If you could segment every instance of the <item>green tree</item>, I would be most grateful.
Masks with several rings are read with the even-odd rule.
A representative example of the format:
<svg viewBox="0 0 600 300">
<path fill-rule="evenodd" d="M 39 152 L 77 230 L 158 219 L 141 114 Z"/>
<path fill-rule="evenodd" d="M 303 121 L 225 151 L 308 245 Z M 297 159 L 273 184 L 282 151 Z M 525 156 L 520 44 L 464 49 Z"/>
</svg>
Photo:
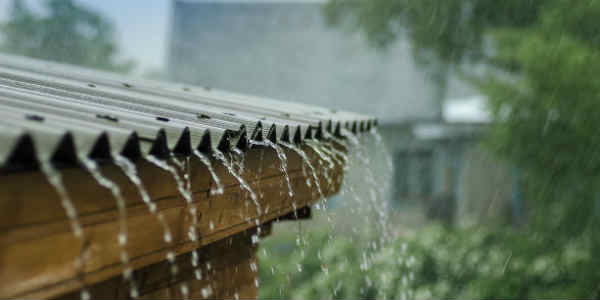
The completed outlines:
<svg viewBox="0 0 600 300">
<path fill-rule="evenodd" d="M 536 245 L 534 255 L 553 257 L 559 257 L 566 247 L 576 244 L 583 258 L 577 265 L 577 272 L 569 273 L 565 288 L 581 283 L 589 287 L 587 295 L 582 288 L 573 294 L 597 297 L 597 283 L 590 282 L 600 261 L 595 252 L 600 245 L 597 229 L 600 212 L 600 136 L 598 128 L 600 117 L 600 86 L 595 78 L 600 72 L 600 27 L 596 24 L 600 17 L 600 0 L 565 1 L 561 0 L 381 0 L 359 1 L 330 0 L 325 7 L 325 14 L 330 24 L 362 32 L 373 46 L 384 48 L 402 35 L 411 41 L 416 61 L 427 69 L 447 69 L 461 74 L 487 97 L 494 120 L 485 143 L 501 157 L 523 170 L 525 183 L 524 195 L 530 214 L 527 234 L 532 238 L 522 240 Z M 500 281 L 481 283 L 480 295 L 499 295 L 490 293 L 508 278 L 498 277 Z M 502 238 L 500 244 L 509 249 L 515 241 Z M 528 277 L 519 282 L 536 281 L 535 277 Z M 526 290 L 514 295 L 528 295 Z"/>
<path fill-rule="evenodd" d="M 116 58 L 117 48 L 114 39 L 114 30 L 112 24 L 100 14 L 71 0 L 49 0 L 45 2 L 45 15 L 37 15 L 29 8 L 24 0 L 13 0 L 8 21 L 0 26 L 2 41 L 0 45 L 0 51 L 42 59 L 79 65 L 99 69 L 121 72 L 130 71 L 134 65 L 132 61 L 118 62 Z"/>
<path fill-rule="evenodd" d="M 595 79 L 600 67 L 600 30 L 596 23 L 600 16 L 600 1 L 524 0 L 497 1 L 493 0 L 383 0 L 361 1 L 329 0 L 324 11 L 330 24 L 347 27 L 364 33 L 370 43 L 377 47 L 385 47 L 400 36 L 405 36 L 411 41 L 416 61 L 426 68 L 458 70 L 486 95 L 495 119 L 487 143 L 502 157 L 524 169 L 528 183 L 527 196 L 531 202 L 536 201 L 533 219 L 542 223 L 544 230 L 554 228 L 565 237 L 583 233 L 594 223 L 598 212 L 600 156 L 597 151 L 599 143 L 595 120 L 600 120 L 600 88 Z M 474 74 L 466 66 L 482 65 L 486 71 Z"/>
</svg>

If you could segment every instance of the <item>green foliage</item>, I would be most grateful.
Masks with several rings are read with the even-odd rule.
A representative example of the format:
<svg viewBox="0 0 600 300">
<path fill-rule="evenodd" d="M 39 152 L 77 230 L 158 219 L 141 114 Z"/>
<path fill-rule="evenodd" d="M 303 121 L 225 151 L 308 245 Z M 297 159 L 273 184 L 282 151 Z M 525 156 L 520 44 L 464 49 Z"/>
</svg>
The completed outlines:
<svg viewBox="0 0 600 300">
<path fill-rule="evenodd" d="M 339 299 L 344 299 L 360 297 L 374 297 L 374 291 L 369 288 L 363 276 L 367 273 L 360 268 L 358 248 L 354 242 L 344 237 L 339 237 L 329 240 L 327 232 L 317 231 L 306 233 L 303 239 L 311 243 L 305 247 L 300 247 L 297 234 L 291 233 L 278 234 L 275 238 L 264 241 L 261 246 L 264 250 L 260 252 L 260 274 L 261 282 L 260 297 L 270 299 L 285 299 L 290 298 L 313 299 L 323 297 Z"/>
<path fill-rule="evenodd" d="M 49 0 L 45 2 L 46 11 L 44 15 L 37 15 L 29 8 L 24 0 L 13 0 L 9 20 L 0 27 L 2 42 L 0 46 L 0 51 L 48 60 L 73 64 L 94 68 L 122 72 L 127 72 L 133 68 L 133 62 L 129 61 L 121 63 L 116 61 L 117 50 L 114 39 L 114 30 L 112 24 L 97 12 L 78 4 L 72 0 Z"/>
<path fill-rule="evenodd" d="M 595 76 L 600 70 L 600 28 L 596 25 L 600 17 L 600 0 L 571 1 L 555 0 L 512 0 L 506 1 L 484 0 L 394 0 L 353 1 L 329 0 L 324 13 L 332 25 L 345 25 L 365 33 L 368 39 L 377 46 L 385 46 L 401 35 L 407 36 L 411 42 L 416 60 L 426 65 L 460 67 L 467 78 L 487 96 L 494 119 L 486 144 L 500 156 L 523 170 L 526 175 L 527 186 L 525 196 L 532 213 L 531 224 L 539 233 L 550 232 L 567 240 L 590 232 L 589 226 L 595 223 L 600 211 L 596 204 L 600 191 L 596 184 L 600 179 L 600 136 L 597 129 L 597 122 L 600 118 L 600 89 Z M 468 72 L 469 63 L 476 63 L 484 67 L 485 72 Z"/>
<path fill-rule="evenodd" d="M 596 260 L 587 249 L 586 241 L 582 239 L 575 240 L 571 243 L 557 245 L 553 239 L 547 236 L 526 234 L 507 229 L 476 228 L 454 231 L 433 227 L 421 233 L 419 238 L 413 241 L 409 246 L 409 251 L 414 251 L 417 259 L 420 263 L 415 286 L 418 295 L 428 291 L 436 298 L 550 298 L 598 298 L 597 284 L 599 277 L 592 262 Z"/>
<path fill-rule="evenodd" d="M 557 244 L 555 240 L 546 236 L 523 233 L 514 230 L 482 227 L 455 230 L 433 224 L 419 231 L 414 238 L 403 238 L 378 251 L 368 251 L 364 257 L 358 244 L 343 237 L 337 237 L 331 242 L 327 242 L 327 233 L 312 232 L 312 246 L 306 249 L 306 256 L 302 259 L 294 244 L 295 235 L 278 236 L 263 243 L 260 259 L 261 298 L 271 299 L 278 298 L 312 299 L 335 298 L 390 298 L 394 299 L 415 298 L 597 298 L 600 294 L 598 286 L 600 275 L 596 270 L 597 257 L 588 251 L 589 243 L 584 239 L 577 239 L 568 244 Z M 296 263 L 303 264 L 302 272 L 298 272 Z"/>
<path fill-rule="evenodd" d="M 599 235 L 596 231 L 600 214 L 600 190 L 597 183 L 600 179 L 600 137 L 597 124 L 600 119 L 600 88 L 595 75 L 600 74 L 600 0 L 567 1 L 559 0 L 447 0 L 388 0 L 354 1 L 330 0 L 324 11 L 331 24 L 347 26 L 364 33 L 372 44 L 384 47 L 403 34 L 411 41 L 416 59 L 425 66 L 440 64 L 463 71 L 466 76 L 488 99 L 495 120 L 484 143 L 502 158 L 523 170 L 525 183 L 524 194 L 529 213 L 526 234 L 513 233 L 510 228 L 439 233 L 432 243 L 419 243 L 422 264 L 418 288 L 427 287 L 435 297 L 493 298 L 506 297 L 599 297 L 596 250 L 600 245 Z M 471 63 L 483 66 L 475 72 L 468 72 Z"/>
<path fill-rule="evenodd" d="M 512 27 L 521 28 L 530 26 L 536 19 L 540 8 L 546 4 L 546 0 L 508 0 L 504 1 L 488 0 L 448 0 L 444 1 L 430 0 L 383 0 L 361 1 L 330 0 L 326 5 L 324 11 L 327 20 L 330 25 L 343 25 L 349 28 L 363 32 L 371 44 L 378 47 L 386 47 L 401 35 L 405 35 L 411 40 L 415 58 L 420 62 L 426 64 L 436 61 L 451 64 L 459 64 L 467 60 L 478 60 L 484 57 L 484 33 L 488 28 L 503 27 Z"/>
</svg>

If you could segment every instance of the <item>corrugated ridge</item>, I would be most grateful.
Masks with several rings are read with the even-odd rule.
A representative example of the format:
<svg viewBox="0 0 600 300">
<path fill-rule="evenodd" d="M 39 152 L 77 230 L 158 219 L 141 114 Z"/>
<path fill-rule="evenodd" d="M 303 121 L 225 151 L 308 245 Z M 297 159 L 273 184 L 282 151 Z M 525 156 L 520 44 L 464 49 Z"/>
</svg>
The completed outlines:
<svg viewBox="0 0 600 300">
<path fill-rule="evenodd" d="M 341 135 L 341 127 L 356 133 L 367 130 L 376 125 L 376 120 L 367 116 L 312 106 L 189 86 L 138 79 L 133 80 L 119 75 L 20 57 L 0 55 L 0 125 L 2 144 L 0 148 L 0 163 L 3 169 L 17 169 L 35 166 L 40 159 L 51 160 L 57 164 L 75 162 L 78 155 L 85 155 L 94 159 L 110 159 L 113 152 L 135 159 L 142 155 L 151 154 L 161 157 L 167 157 L 173 154 L 188 155 L 195 149 L 207 152 L 217 149 L 228 152 L 233 146 L 244 150 L 249 144 L 248 139 L 279 141 L 300 143 L 305 139 L 320 139 L 330 134 Z"/>
</svg>

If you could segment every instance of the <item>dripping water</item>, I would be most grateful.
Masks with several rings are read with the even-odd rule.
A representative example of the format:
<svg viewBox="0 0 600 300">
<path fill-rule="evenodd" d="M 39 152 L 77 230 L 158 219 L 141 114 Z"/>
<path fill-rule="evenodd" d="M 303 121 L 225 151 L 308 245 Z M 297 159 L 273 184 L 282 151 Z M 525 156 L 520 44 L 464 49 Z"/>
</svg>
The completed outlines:
<svg viewBox="0 0 600 300">
<path fill-rule="evenodd" d="M 335 168 L 335 164 L 331 158 L 327 154 L 322 151 L 322 145 L 320 142 L 310 141 L 306 141 L 306 145 L 314 151 L 320 159 L 319 164 L 323 170 L 323 176 L 327 182 L 328 191 L 331 191 L 333 187 L 333 181 L 329 173 L 329 172 Z M 323 161 L 327 162 L 328 165 L 324 165 Z M 324 202 L 323 205 L 327 205 Z"/>
<path fill-rule="evenodd" d="M 63 182 L 61 173 L 53 166 L 49 159 L 40 159 L 40 168 L 47 180 L 53 187 L 57 193 L 70 223 L 72 234 L 83 244 L 85 244 L 85 235 L 79 220 L 76 208 L 65 187 Z M 86 286 L 84 278 L 84 262 L 81 255 L 76 258 L 76 269 L 79 277 L 82 284 L 82 288 L 80 292 L 80 296 L 81 300 L 86 300 L 90 299 L 90 293 Z"/>
<path fill-rule="evenodd" d="M 333 160 L 322 152 L 321 150 L 320 143 L 318 142 L 308 140 L 304 143 L 306 143 L 306 145 L 310 147 L 320 158 L 328 163 L 330 169 L 335 167 Z"/>
<path fill-rule="evenodd" d="M 264 140 L 264 143 L 269 147 L 270 147 L 275 150 L 276 153 L 280 161 L 280 169 L 284 175 L 287 184 L 288 190 L 288 196 L 293 199 L 294 195 L 294 194 L 290 179 L 288 172 L 287 161 L 287 157 L 285 153 L 281 147 L 267 139 L 268 140 Z"/>
<path fill-rule="evenodd" d="M 256 194 L 248 184 L 241 176 L 239 173 L 237 173 L 233 167 L 232 163 L 228 161 L 223 153 L 219 150 L 215 149 L 214 151 L 214 155 L 223 165 L 233 177 L 237 180 L 241 187 L 246 190 L 249 194 L 251 199 L 256 206 L 258 215 L 256 220 L 257 226 L 259 221 L 258 217 L 262 216 L 262 210 Z"/>
<path fill-rule="evenodd" d="M 172 234 L 164 218 L 164 216 L 161 212 L 157 211 L 157 206 L 151 199 L 148 192 L 142 182 L 137 172 L 135 164 L 125 157 L 117 153 L 113 153 L 112 157 L 115 163 L 135 186 L 143 202 L 147 207 L 150 213 L 152 213 L 157 219 L 163 228 L 163 240 L 167 243 L 172 243 Z"/>
<path fill-rule="evenodd" d="M 197 209 L 193 202 L 192 194 L 189 179 L 189 172 L 186 172 L 185 183 L 182 179 L 177 170 L 167 163 L 159 159 L 152 155 L 148 155 L 144 157 L 149 162 L 161 169 L 171 174 L 177 186 L 179 192 L 186 202 L 188 206 L 191 219 L 192 220 L 188 229 L 188 238 L 193 242 L 199 243 L 199 240 L 197 232 L 198 222 L 197 213 Z M 199 256 L 195 248 L 192 252 L 191 264 L 197 270 Z M 181 283 L 180 290 L 185 299 L 187 298 L 189 289 L 186 283 Z M 172 162 L 181 169 L 185 169 L 189 171 L 189 168 L 186 168 L 183 163 L 182 163 L 174 157 L 170 157 Z M 175 259 L 175 253 L 169 251 L 167 259 L 174 267 Z"/>
<path fill-rule="evenodd" d="M 40 163 L 41 170 L 45 175 L 48 181 L 55 189 L 61 199 L 61 203 L 71 224 L 73 234 L 79 239 L 83 239 L 83 230 L 78 218 L 77 211 L 72 200 L 67 192 L 62 179 L 62 176 L 58 170 L 53 167 L 52 163 L 48 160 L 41 160 Z"/>
<path fill-rule="evenodd" d="M 374 137 L 378 150 L 379 148 L 382 152 L 383 156 L 386 160 L 386 165 L 388 169 L 389 174 L 393 173 L 394 168 L 394 164 L 393 163 L 392 158 L 387 148 L 383 143 L 383 141 L 382 137 L 375 126 L 368 132 Z"/>
<path fill-rule="evenodd" d="M 211 194 L 214 195 L 218 194 L 222 194 L 224 193 L 224 189 L 221 182 L 216 173 L 209 158 L 198 150 L 193 150 L 193 154 L 200 159 L 200 160 L 207 168 L 216 186 L 216 189 L 211 189 Z"/>
<path fill-rule="evenodd" d="M 151 199 L 137 172 L 135 164 L 125 157 L 120 154 L 115 152 L 112 156 L 115 163 L 135 186 L 143 202 L 147 207 L 150 213 L 154 215 L 163 228 L 163 239 L 168 245 L 169 250 L 167 253 L 166 258 L 170 265 L 169 269 L 173 280 L 174 280 L 178 272 L 178 267 L 175 262 L 175 252 L 172 250 L 173 246 L 173 237 L 170 228 L 166 222 L 163 213 L 157 210 L 157 206 Z"/>
<path fill-rule="evenodd" d="M 290 143 L 280 142 L 280 144 L 290 149 L 298 154 L 302 159 L 304 164 L 309 167 L 313 179 L 320 197 L 320 199 L 323 199 L 324 197 L 316 171 L 305 151 L 304 152 L 301 148 L 294 145 Z"/>
<path fill-rule="evenodd" d="M 290 178 L 288 172 L 287 161 L 287 157 L 285 153 L 282 148 L 278 145 L 267 139 L 261 141 L 255 141 L 251 140 L 250 142 L 252 145 L 256 145 L 265 146 L 271 148 L 276 152 L 277 156 L 280 161 L 280 170 L 283 174 L 287 184 L 288 192 L 288 196 L 293 199 L 294 194 Z"/>
<path fill-rule="evenodd" d="M 78 158 L 84 167 L 97 182 L 101 186 L 109 190 L 115 199 L 119 215 L 119 223 L 118 244 L 121 249 L 120 256 L 121 261 L 124 266 L 123 277 L 130 283 L 130 296 L 133 298 L 137 298 L 139 294 L 136 284 L 132 276 L 133 269 L 130 264 L 129 257 L 126 247 L 128 238 L 127 225 L 127 220 L 126 203 L 121 193 L 119 186 L 102 174 L 95 161 L 92 160 L 84 155 L 79 155 Z"/>
<path fill-rule="evenodd" d="M 237 159 L 233 159 L 234 156 L 232 154 L 231 161 L 234 162 L 238 162 L 236 163 L 238 166 L 238 173 L 241 174 L 243 173 L 244 169 L 245 161 L 244 163 L 245 158 L 245 154 L 241 150 L 237 148 L 234 148 L 230 151 L 237 156 Z"/>
<path fill-rule="evenodd" d="M 181 178 L 178 172 L 172 166 L 165 162 L 159 159 L 152 155 L 148 155 L 144 157 L 149 162 L 172 175 L 175 181 L 179 192 L 189 206 L 189 212 L 192 219 L 192 223 L 188 231 L 188 235 L 193 242 L 197 240 L 196 228 L 197 220 L 196 208 L 192 204 L 192 196 L 190 190 L 186 188 L 186 183 Z M 176 159 L 171 161 L 177 161 Z"/>
</svg>

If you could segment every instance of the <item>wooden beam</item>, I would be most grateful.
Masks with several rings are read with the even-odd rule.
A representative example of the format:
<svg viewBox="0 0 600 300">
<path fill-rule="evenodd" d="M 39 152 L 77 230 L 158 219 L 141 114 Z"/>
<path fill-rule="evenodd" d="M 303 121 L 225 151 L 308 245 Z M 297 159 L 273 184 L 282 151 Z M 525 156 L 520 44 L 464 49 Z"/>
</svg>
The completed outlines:
<svg viewBox="0 0 600 300">
<path fill-rule="evenodd" d="M 165 260 L 142 268 L 135 271 L 133 276 L 136 280 L 141 299 L 185 299 L 181 292 L 181 285 L 186 284 L 189 292 L 188 298 L 195 299 L 209 298 L 214 299 L 245 299 L 251 299 L 257 296 L 256 280 L 258 279 L 258 270 L 251 267 L 258 265 L 256 253 L 257 247 L 251 240 L 251 235 L 255 234 L 256 229 L 250 229 L 206 246 L 199 249 L 200 256 L 199 265 L 197 269 L 190 264 L 191 254 L 187 253 L 176 257 L 176 264 L 181 268 L 177 276 L 172 277 L 169 270 L 170 266 Z M 127 283 L 117 276 L 88 288 L 93 299 L 128 299 L 130 288 Z M 60 296 L 56 299 L 79 299 L 79 292 L 74 292 Z M 201 279 L 196 278 L 196 271 L 200 271 Z"/>
<path fill-rule="evenodd" d="M 113 197 L 81 169 L 65 169 L 62 176 L 79 212 L 86 238 L 83 242 L 74 237 L 59 199 L 42 174 L 37 172 L 5 174 L 0 181 L 0 283 L 0 298 L 50 298 L 80 289 L 82 284 L 78 276 L 76 261 L 81 255 L 85 262 L 83 279 L 89 286 L 119 275 L 124 267 L 119 260 L 120 249 L 117 243 L 119 217 Z M 151 197 L 164 217 L 173 234 L 173 245 L 163 242 L 162 227 L 154 215 L 150 214 L 135 188 L 117 167 L 110 165 L 102 166 L 102 172 L 119 185 L 127 202 L 127 222 L 129 234 L 127 249 L 133 268 L 138 269 L 164 261 L 166 255 L 171 249 L 179 255 L 237 234 L 256 226 L 254 219 L 258 218 L 260 224 L 267 223 L 294 210 L 314 203 L 319 197 L 314 188 L 307 187 L 301 159 L 296 153 L 285 151 L 288 158 L 288 171 L 296 196 L 291 200 L 287 195 L 287 186 L 279 169 L 280 163 L 272 149 L 256 148 L 246 153 L 243 176 L 257 194 L 262 211 L 259 217 L 255 203 L 218 161 L 212 162 L 226 189 L 223 195 L 211 195 L 209 191 L 214 185 L 206 168 L 195 158 L 190 160 L 190 175 L 193 193 L 193 205 L 197 208 L 199 241 L 194 243 L 188 239 L 186 234 L 192 222 L 188 205 L 179 194 L 171 175 L 145 161 L 137 162 L 138 171 Z M 325 194 L 330 195 L 339 190 L 342 173 L 341 165 L 330 172 L 331 184 L 320 174 L 319 180 Z M 318 166 L 316 155 L 306 147 L 312 164 Z"/>
</svg>

